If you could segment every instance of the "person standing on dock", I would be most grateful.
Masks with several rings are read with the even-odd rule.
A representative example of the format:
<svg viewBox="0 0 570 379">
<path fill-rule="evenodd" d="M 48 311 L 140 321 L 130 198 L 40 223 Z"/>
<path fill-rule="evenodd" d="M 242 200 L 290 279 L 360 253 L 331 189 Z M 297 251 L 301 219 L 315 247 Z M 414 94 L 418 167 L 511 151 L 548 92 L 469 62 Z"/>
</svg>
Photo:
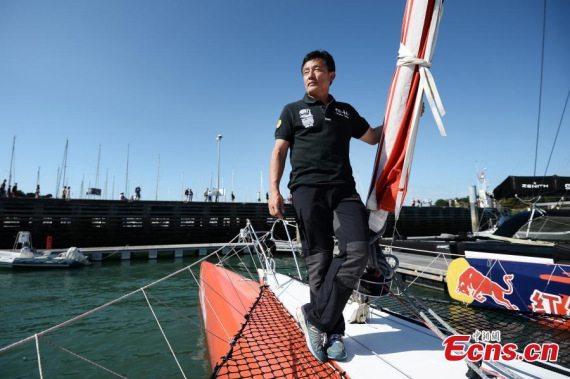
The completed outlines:
<svg viewBox="0 0 570 379">
<path fill-rule="evenodd" d="M 140 186 L 137 186 L 135 189 L 135 200 L 138 201 L 141 199 L 141 190 Z"/>
<path fill-rule="evenodd" d="M 297 310 L 297 318 L 305 334 L 309 350 L 319 360 L 343 360 L 347 357 L 342 337 L 346 328 L 342 312 L 364 270 L 370 255 L 368 222 L 364 205 L 356 190 L 349 158 L 350 138 L 357 138 L 371 145 L 379 144 L 382 126 L 371 128 L 368 122 L 349 104 L 337 101 L 328 92 L 336 76 L 334 59 L 327 51 L 313 51 L 306 55 L 302 63 L 301 71 L 306 91 L 303 99 L 284 106 L 275 131 L 275 142 L 270 161 L 270 188 L 269 211 L 272 216 L 282 218 L 285 210 L 283 197 L 280 192 L 280 184 L 288 151 L 292 168 L 288 186 L 292 194 L 292 201 L 301 235 L 302 249 L 306 264 L 310 288 L 310 302 Z M 334 235 L 338 240 L 339 254 L 333 257 Z"/>
<path fill-rule="evenodd" d="M 0 186 L 0 197 L 6 197 L 6 180 L 5 178 Z"/>
</svg>

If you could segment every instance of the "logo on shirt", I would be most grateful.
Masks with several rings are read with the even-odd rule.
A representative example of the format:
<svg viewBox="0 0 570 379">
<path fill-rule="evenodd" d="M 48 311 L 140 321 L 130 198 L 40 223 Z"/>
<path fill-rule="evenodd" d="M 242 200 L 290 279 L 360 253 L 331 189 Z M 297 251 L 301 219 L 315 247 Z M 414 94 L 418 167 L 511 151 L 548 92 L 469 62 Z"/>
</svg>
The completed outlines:
<svg viewBox="0 0 570 379">
<path fill-rule="evenodd" d="M 281 125 L 282 122 L 280 118 L 277 124 L 276 129 L 278 129 Z"/>
<path fill-rule="evenodd" d="M 311 113 L 310 109 L 303 109 L 299 111 L 299 113 L 303 126 L 306 128 L 310 127 L 314 125 L 314 119 L 312 114 Z"/>
<path fill-rule="evenodd" d="M 338 108 L 335 108 L 335 112 L 337 116 L 341 116 L 347 119 L 349 119 L 349 114 L 346 110 L 342 110 Z"/>
</svg>

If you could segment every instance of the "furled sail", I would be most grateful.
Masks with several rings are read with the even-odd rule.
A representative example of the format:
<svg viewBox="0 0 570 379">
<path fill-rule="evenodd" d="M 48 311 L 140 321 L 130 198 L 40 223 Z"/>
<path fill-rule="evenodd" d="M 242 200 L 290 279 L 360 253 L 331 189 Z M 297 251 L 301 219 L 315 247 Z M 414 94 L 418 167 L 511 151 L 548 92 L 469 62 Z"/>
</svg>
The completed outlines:
<svg viewBox="0 0 570 379">
<path fill-rule="evenodd" d="M 390 86 L 384 121 L 384 128 L 375 161 L 372 180 L 367 201 L 367 208 L 371 210 L 369 226 L 372 231 L 378 232 L 384 227 L 388 213 L 394 213 L 397 221 L 406 193 L 418 128 L 423 96 L 425 94 L 441 134 L 445 135 L 441 117 L 445 113 L 432 76 L 429 70 L 435 48 L 440 21 L 443 11 L 443 0 L 408 0 L 404 17 L 396 70 Z"/>
</svg>

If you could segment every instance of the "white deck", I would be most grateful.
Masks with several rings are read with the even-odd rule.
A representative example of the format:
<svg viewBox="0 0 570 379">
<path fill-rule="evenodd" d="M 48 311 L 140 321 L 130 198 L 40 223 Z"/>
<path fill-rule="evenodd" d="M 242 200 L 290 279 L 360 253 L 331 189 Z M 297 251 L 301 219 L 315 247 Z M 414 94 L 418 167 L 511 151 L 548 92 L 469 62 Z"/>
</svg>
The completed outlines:
<svg viewBox="0 0 570 379">
<path fill-rule="evenodd" d="M 408 322 L 404 320 L 377 310 L 372 310 L 370 319 L 367 324 L 346 324 L 346 334 L 344 339 L 348 356 L 345 361 L 336 363 L 352 378 L 368 378 L 372 377 L 393 378 L 424 378 L 428 377 L 449 378 L 464 378 L 468 368 L 464 361 L 450 362 L 445 359 L 441 340 L 428 329 Z M 290 313 L 295 315 L 297 308 L 309 301 L 309 286 L 282 274 L 270 275 L 266 279 L 267 283 Z M 501 362 L 522 378 L 562 378 L 566 377 L 523 362 Z M 345 308 L 345 320 L 349 317 Z"/>
</svg>

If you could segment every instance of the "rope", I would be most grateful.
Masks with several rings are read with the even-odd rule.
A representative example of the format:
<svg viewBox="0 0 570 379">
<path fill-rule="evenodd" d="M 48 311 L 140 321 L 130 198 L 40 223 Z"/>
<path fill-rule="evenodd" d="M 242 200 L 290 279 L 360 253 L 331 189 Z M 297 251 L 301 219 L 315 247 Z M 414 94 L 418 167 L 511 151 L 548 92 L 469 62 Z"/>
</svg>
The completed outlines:
<svg viewBox="0 0 570 379">
<path fill-rule="evenodd" d="M 175 361 L 178 366 L 183 377 L 186 379 L 186 376 L 181 366 L 171 345 L 160 323 L 149 300 L 147 296 L 146 291 L 142 290 L 143 294 L 151 311 L 164 338 Z"/>
<path fill-rule="evenodd" d="M 566 99 L 565 103 L 559 123 L 555 137 L 553 143 L 550 153 L 548 161 L 544 172 L 545 177 L 551 160 L 551 159 L 558 136 L 562 123 L 570 95 L 570 88 L 569 90 Z"/>
<path fill-rule="evenodd" d="M 39 338 L 42 338 L 47 341 L 44 337 L 48 334 L 72 324 L 93 314 L 109 307 L 141 292 L 146 293 L 145 290 L 155 285 L 173 277 L 191 268 L 198 265 L 214 256 L 217 256 L 217 253 L 234 241 L 238 237 L 236 236 L 232 241 L 193 263 L 138 289 L 113 300 L 91 310 L 52 327 L 26 338 L 4 347 L 0 349 L 0 354 L 4 353 L 33 340 L 36 342 L 36 349 L 38 356 L 38 364 L 40 372 L 40 377 L 43 377 L 39 348 Z M 110 372 L 113 372 L 106 369 L 102 366 L 65 349 L 58 346 L 61 349 L 94 365 Z M 54 343 L 49 342 L 56 347 Z M 151 306 L 151 311 L 154 313 Z"/>
<path fill-rule="evenodd" d="M 423 59 L 416 57 L 410 49 L 400 42 L 400 47 L 398 53 L 397 66 L 418 66 L 420 77 L 420 87 L 422 87 L 424 91 L 433 115 L 441 135 L 445 136 L 446 134 L 441 117 L 446 114 L 434 79 L 429 69 L 431 67 L 431 63 Z"/>
<path fill-rule="evenodd" d="M 38 366 L 40 377 L 42 379 L 43 379 L 43 374 L 41 362 L 41 356 L 39 346 L 39 339 L 37 335 L 38 334 L 34 335 L 35 342 L 37 355 L 38 361 Z"/>
<path fill-rule="evenodd" d="M 99 364 L 88 359 L 61 346 L 51 341 L 46 338 L 42 339 L 47 343 L 75 357 L 91 364 L 94 366 L 99 368 L 109 373 L 121 378 L 125 378 L 126 379 L 126 377 L 119 374 Z"/>
<path fill-rule="evenodd" d="M 542 39 L 541 52 L 541 65 L 539 87 L 538 112 L 537 123 L 537 130 L 536 137 L 535 152 L 534 167 L 533 176 L 536 176 L 536 172 L 538 149 L 539 140 L 540 120 L 541 114 L 542 92 L 543 80 L 544 52 L 545 42 L 546 8 L 546 0 L 544 0 L 543 21 Z"/>
</svg>

